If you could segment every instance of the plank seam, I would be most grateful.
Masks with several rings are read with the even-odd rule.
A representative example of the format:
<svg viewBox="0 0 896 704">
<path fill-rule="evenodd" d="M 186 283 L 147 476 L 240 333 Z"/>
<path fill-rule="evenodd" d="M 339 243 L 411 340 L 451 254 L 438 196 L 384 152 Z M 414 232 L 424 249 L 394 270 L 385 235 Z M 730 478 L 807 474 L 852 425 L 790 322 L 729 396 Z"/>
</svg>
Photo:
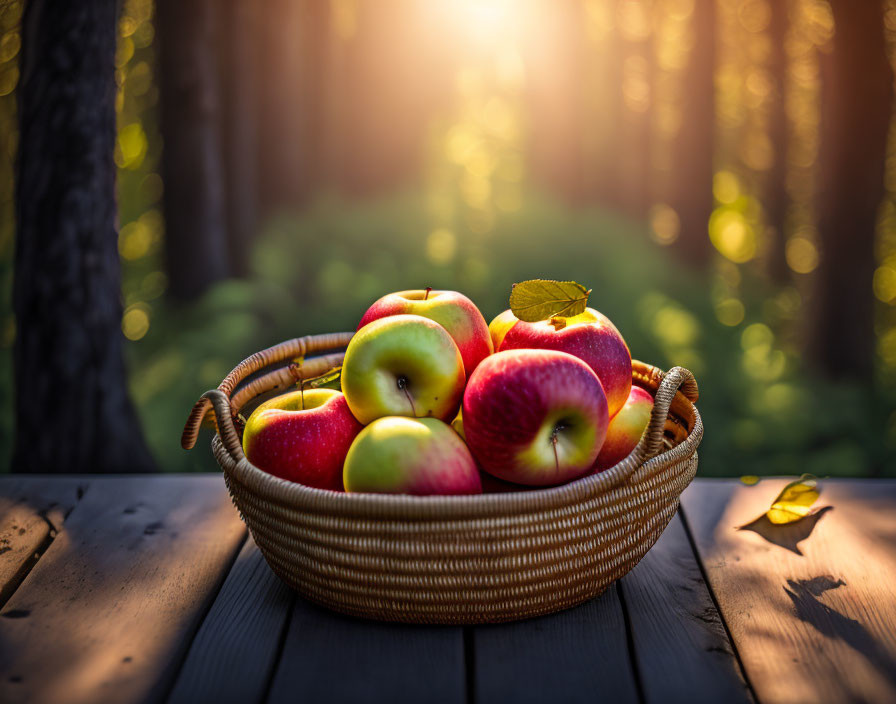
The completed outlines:
<svg viewBox="0 0 896 704">
<path fill-rule="evenodd" d="M 56 527 L 47 515 L 47 511 L 56 504 L 51 505 L 36 512 L 37 516 L 48 525 L 48 535 L 36 548 L 30 557 L 23 563 L 7 585 L 6 593 L 0 592 L 0 610 L 14 596 L 19 588 L 64 528 L 64 523 L 79 504 L 89 488 L 89 483 L 84 485 L 78 484 L 76 494 L 76 500 L 70 508 L 63 513 L 60 527 Z"/>
<path fill-rule="evenodd" d="M 678 511 L 687 537 L 695 557 L 700 572 L 729 642 L 740 672 L 750 696 L 755 703 L 759 701 L 752 683 L 748 677 L 736 643 L 730 630 L 723 611 L 714 591 L 687 518 L 684 508 L 680 505 Z"/>
<path fill-rule="evenodd" d="M 627 647 L 639 702 L 643 704 L 646 702 L 644 690 L 634 642 L 633 630 L 631 621 L 622 583 L 622 578 L 616 581 L 615 586 L 620 603 L 625 627 Z"/>
<path fill-rule="evenodd" d="M 188 655 L 195 639 L 222 590 L 227 578 L 233 569 L 245 543 L 248 539 L 248 531 L 244 526 L 243 536 L 236 548 L 228 566 L 224 571 L 218 583 L 209 595 L 208 602 L 195 627 L 187 640 L 179 661 L 174 669 L 170 682 L 166 688 L 163 700 L 167 702 L 170 698 L 179 679 Z"/>
<path fill-rule="evenodd" d="M 467 704 L 475 704 L 476 700 L 476 693 L 475 689 L 476 685 L 475 650 L 475 636 L 473 627 L 467 626 L 463 628 L 462 636 L 464 655 L 465 683 Z"/>
<path fill-rule="evenodd" d="M 272 688 L 278 672 L 281 666 L 287 638 L 291 627 L 291 623 L 295 615 L 295 608 L 297 596 L 294 590 L 290 589 L 290 593 L 292 597 L 289 604 L 287 617 L 283 621 L 278 639 L 276 651 L 271 669 L 261 697 L 258 704 L 268 704 Z"/>
</svg>

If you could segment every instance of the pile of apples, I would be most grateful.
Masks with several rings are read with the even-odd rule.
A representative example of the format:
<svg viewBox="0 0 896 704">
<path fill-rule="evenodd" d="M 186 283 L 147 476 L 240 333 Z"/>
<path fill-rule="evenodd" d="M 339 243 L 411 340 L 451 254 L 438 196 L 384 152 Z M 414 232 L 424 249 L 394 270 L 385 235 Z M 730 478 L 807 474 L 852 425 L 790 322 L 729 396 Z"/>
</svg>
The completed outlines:
<svg viewBox="0 0 896 704">
<path fill-rule="evenodd" d="M 458 292 L 425 289 L 392 293 L 376 301 L 364 315 L 346 351 L 338 390 L 321 388 L 295 390 L 264 402 L 250 415 L 243 432 L 243 448 L 250 462 L 272 475 L 313 487 L 341 491 L 415 494 L 473 494 L 558 485 L 609 468 L 628 455 L 637 444 L 649 420 L 653 404 L 652 395 L 632 384 L 631 356 L 624 339 L 609 319 L 590 307 L 571 317 L 525 322 L 508 309 L 488 324 L 472 301 Z"/>
</svg>

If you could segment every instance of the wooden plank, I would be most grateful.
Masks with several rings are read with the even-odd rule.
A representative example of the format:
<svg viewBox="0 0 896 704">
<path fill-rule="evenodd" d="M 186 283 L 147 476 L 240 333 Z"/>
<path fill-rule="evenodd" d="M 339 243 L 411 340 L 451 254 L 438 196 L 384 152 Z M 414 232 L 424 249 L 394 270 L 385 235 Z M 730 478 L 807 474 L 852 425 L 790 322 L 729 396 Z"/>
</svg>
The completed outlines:
<svg viewBox="0 0 896 704">
<path fill-rule="evenodd" d="M 630 659 L 624 614 L 616 587 L 612 585 L 603 595 L 579 607 L 548 616 L 521 622 L 489 626 L 477 626 L 472 631 L 474 668 L 472 675 L 475 702 L 513 702 L 517 704 L 549 702 L 553 704 L 602 701 L 613 702 L 636 702 L 640 699 Z"/>
<path fill-rule="evenodd" d="M 202 701 L 212 701 L 222 704 L 233 702 L 249 704 L 263 700 L 276 665 L 280 644 L 288 622 L 294 594 L 270 569 L 250 535 L 194 640 L 168 700 L 169 704 L 191 704 Z"/>
<path fill-rule="evenodd" d="M 0 609 L 3 606 L 56 536 L 68 514 L 80 499 L 89 484 L 89 480 L 85 478 L 57 477 L 41 475 L 8 475 L 0 477 Z"/>
<path fill-rule="evenodd" d="M 861 482 L 823 481 L 818 507 L 833 507 L 791 526 L 777 527 L 758 519 L 788 480 L 775 478 L 749 488 L 734 481 L 703 480 L 694 483 L 683 495 L 684 513 L 709 580 L 749 680 L 758 699 L 767 703 L 790 702 L 896 701 L 896 601 L 893 597 L 896 580 L 896 481 L 865 480 Z"/>
<path fill-rule="evenodd" d="M 631 632 L 631 637 L 645 702 L 687 701 L 692 704 L 722 702 L 734 704 L 753 701 L 743 677 L 724 626 L 707 587 L 680 517 L 676 515 L 656 544 L 633 570 L 620 581 Z"/>
<path fill-rule="evenodd" d="M 359 620 L 337 614 L 315 606 L 297 596 L 279 665 L 268 698 L 269 704 L 292 702 L 365 703 L 426 702 L 430 704 L 456 704 L 464 701 L 465 691 L 463 640 L 461 627 L 413 626 Z"/>
<path fill-rule="evenodd" d="M 0 702 L 117 702 L 158 701 L 170 686 L 176 667 L 243 541 L 245 531 L 218 475 L 94 478 L 86 495 L 71 513 L 61 532 L 0 613 Z"/>
</svg>

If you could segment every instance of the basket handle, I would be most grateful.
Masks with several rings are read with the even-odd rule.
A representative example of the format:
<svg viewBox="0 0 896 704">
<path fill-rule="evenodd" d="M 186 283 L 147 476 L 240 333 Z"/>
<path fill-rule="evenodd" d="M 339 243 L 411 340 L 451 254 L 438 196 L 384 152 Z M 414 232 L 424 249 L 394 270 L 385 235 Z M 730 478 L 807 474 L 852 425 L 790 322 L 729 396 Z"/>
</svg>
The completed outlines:
<svg viewBox="0 0 896 704">
<path fill-rule="evenodd" d="M 218 432 L 224 446 L 233 459 L 238 462 L 245 458 L 239 435 L 234 424 L 231 411 L 230 400 L 226 394 L 219 389 L 212 389 L 203 394 L 200 401 L 204 400 L 209 402 L 215 417 Z"/>
<path fill-rule="evenodd" d="M 682 394 L 690 403 L 694 403 L 698 400 L 699 394 L 698 386 L 694 376 L 690 371 L 677 365 L 661 376 L 662 380 L 656 391 L 653 408 L 647 428 L 638 446 L 641 463 L 651 459 L 659 454 L 663 448 L 664 431 L 670 408 L 677 394 Z"/>
<path fill-rule="evenodd" d="M 194 406 L 189 415 L 182 434 L 181 445 L 184 449 L 192 449 L 195 445 L 201 424 L 210 408 L 214 406 L 219 430 L 221 429 L 223 416 L 230 418 L 230 426 L 233 427 L 230 397 L 238 384 L 251 374 L 269 365 L 323 351 L 345 348 L 354 333 L 346 332 L 307 336 L 286 341 L 255 353 L 243 361 L 232 370 L 216 389 L 227 400 L 227 413 L 217 406 L 211 391 L 203 395 Z"/>
</svg>

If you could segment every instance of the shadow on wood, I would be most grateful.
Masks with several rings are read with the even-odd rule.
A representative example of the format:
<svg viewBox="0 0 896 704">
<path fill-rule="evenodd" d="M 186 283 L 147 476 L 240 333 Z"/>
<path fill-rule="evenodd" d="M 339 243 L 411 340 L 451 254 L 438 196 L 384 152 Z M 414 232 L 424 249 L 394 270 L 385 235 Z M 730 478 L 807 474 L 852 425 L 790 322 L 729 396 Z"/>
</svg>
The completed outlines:
<svg viewBox="0 0 896 704">
<path fill-rule="evenodd" d="M 881 675 L 892 683 L 896 685 L 896 660 L 860 622 L 843 614 L 818 599 L 828 591 L 848 586 L 844 581 L 829 575 L 825 575 L 806 580 L 788 580 L 784 590 L 793 603 L 796 616 L 813 627 L 828 638 L 841 640 L 858 652 L 863 654 L 868 661 Z"/>
<path fill-rule="evenodd" d="M 765 513 L 751 522 L 739 527 L 738 530 L 746 530 L 755 532 L 769 542 L 789 550 L 799 555 L 803 554 L 797 545 L 810 536 L 821 517 L 834 507 L 826 506 L 793 523 L 781 525 L 772 523 Z"/>
</svg>

